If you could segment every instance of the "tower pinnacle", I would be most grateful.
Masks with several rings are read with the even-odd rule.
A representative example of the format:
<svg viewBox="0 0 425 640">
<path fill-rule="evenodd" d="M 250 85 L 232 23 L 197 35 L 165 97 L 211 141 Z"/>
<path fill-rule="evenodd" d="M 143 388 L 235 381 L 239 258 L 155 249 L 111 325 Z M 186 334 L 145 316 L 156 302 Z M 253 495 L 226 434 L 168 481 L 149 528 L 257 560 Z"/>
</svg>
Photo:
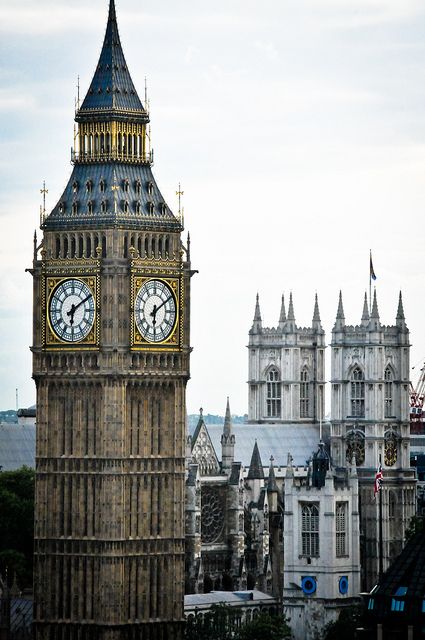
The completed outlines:
<svg viewBox="0 0 425 640">
<path fill-rule="evenodd" d="M 365 292 L 363 308 L 361 323 L 362 326 L 367 326 L 368 324 L 370 319 L 369 315 L 368 302 L 367 297 L 367 293 Z"/>
</svg>

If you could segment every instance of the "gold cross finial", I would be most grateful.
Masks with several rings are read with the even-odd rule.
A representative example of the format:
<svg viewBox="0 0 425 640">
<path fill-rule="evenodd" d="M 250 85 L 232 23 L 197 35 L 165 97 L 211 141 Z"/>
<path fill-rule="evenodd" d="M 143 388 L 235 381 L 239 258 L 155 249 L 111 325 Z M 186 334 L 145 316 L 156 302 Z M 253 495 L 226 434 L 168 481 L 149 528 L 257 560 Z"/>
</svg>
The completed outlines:
<svg viewBox="0 0 425 640">
<path fill-rule="evenodd" d="M 178 211 L 179 217 L 181 220 L 181 196 L 184 195 L 184 191 L 181 190 L 181 185 L 179 181 L 179 184 L 178 191 L 176 191 L 176 195 L 178 196 L 179 206 Z"/>
<path fill-rule="evenodd" d="M 46 195 L 48 192 L 47 188 L 46 190 L 46 185 L 44 180 L 43 182 L 43 188 L 39 190 L 43 197 L 43 204 L 40 212 L 42 221 L 44 221 L 45 214 L 46 208 Z"/>
</svg>

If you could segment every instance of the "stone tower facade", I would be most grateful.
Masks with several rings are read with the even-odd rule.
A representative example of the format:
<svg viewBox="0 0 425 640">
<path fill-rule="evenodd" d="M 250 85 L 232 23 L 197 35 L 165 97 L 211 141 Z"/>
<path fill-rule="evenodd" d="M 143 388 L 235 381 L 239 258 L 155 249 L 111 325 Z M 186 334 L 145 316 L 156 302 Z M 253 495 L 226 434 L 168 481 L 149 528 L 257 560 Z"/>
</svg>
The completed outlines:
<svg viewBox="0 0 425 640">
<path fill-rule="evenodd" d="M 126 65 L 117 28 L 114 0 L 110 0 L 107 28 L 100 58 L 86 97 L 77 111 L 77 147 L 73 152 L 73 172 L 59 202 L 42 221 L 43 237 L 40 248 L 34 243 L 33 279 L 34 283 L 33 374 L 37 389 L 36 509 L 35 526 L 35 631 L 38 640 L 178 640 L 182 637 L 184 574 L 185 390 L 189 374 L 189 328 L 190 266 L 189 243 L 184 247 L 181 239 L 182 223 L 165 202 L 152 173 L 147 108 L 140 101 Z"/>
<path fill-rule="evenodd" d="M 370 313 L 365 295 L 362 317 L 359 326 L 346 326 L 341 293 L 335 324 L 332 332 L 331 397 L 331 453 L 334 464 L 343 467 L 355 459 L 360 486 L 359 495 L 362 540 L 361 557 L 363 588 L 371 588 L 376 582 L 378 571 L 378 500 L 374 498 L 374 479 L 378 463 L 382 461 L 383 475 L 383 563 L 385 569 L 390 561 L 401 551 L 408 522 L 415 512 L 415 473 L 410 467 L 409 436 L 409 333 L 405 320 L 401 295 L 399 299 L 396 321 L 392 326 L 381 325 L 375 291 Z"/>
<path fill-rule="evenodd" d="M 312 324 L 308 329 L 296 326 L 293 302 L 291 292 L 287 315 L 283 295 L 278 326 L 271 328 L 263 328 L 258 296 L 257 297 L 253 323 L 249 333 L 249 378 L 248 383 L 249 389 L 248 422 L 283 423 L 309 423 L 318 422 L 323 413 L 324 404 L 323 395 L 325 380 L 324 352 L 325 348 L 325 335 L 321 323 L 317 298 L 316 295 Z"/>
</svg>

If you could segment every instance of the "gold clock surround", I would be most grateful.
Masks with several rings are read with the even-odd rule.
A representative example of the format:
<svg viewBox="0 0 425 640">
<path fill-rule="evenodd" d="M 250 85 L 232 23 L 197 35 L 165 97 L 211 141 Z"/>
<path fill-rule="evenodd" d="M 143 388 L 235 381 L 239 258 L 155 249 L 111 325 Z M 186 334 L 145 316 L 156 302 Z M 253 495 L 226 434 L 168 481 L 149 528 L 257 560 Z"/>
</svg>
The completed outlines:
<svg viewBox="0 0 425 640">
<path fill-rule="evenodd" d="M 131 350 L 160 350 L 174 351 L 181 350 L 183 325 L 182 324 L 182 307 L 183 285 L 182 279 L 178 276 L 173 276 L 156 273 L 133 273 L 131 283 Z M 165 283 L 172 291 L 175 297 L 176 303 L 176 318 L 173 329 L 170 334 L 165 340 L 156 342 L 151 342 L 144 338 L 138 329 L 135 317 L 135 306 L 137 295 L 141 287 L 152 280 L 156 280 Z"/>
<path fill-rule="evenodd" d="M 45 280 L 45 284 L 43 292 L 43 323 L 42 327 L 43 333 L 43 343 L 45 347 L 61 350 L 77 350 L 98 348 L 99 344 L 99 277 L 97 274 L 89 275 L 78 275 L 71 272 L 69 274 L 57 276 L 47 276 Z M 56 334 L 51 324 L 49 309 L 51 297 L 58 286 L 62 283 L 71 279 L 81 280 L 92 292 L 95 304 L 94 315 L 94 322 L 89 332 L 81 341 L 75 342 L 68 342 L 60 339 Z"/>
</svg>

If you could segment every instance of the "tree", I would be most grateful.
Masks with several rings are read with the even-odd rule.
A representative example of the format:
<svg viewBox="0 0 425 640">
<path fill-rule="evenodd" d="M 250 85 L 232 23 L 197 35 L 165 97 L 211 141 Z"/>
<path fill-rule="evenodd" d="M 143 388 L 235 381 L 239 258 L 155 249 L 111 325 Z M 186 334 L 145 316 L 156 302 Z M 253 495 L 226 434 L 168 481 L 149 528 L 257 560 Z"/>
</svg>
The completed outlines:
<svg viewBox="0 0 425 640">
<path fill-rule="evenodd" d="M 203 612 L 196 612 L 195 615 L 190 615 L 186 621 L 185 634 L 185 640 L 230 640 L 234 638 L 233 631 L 237 625 L 237 621 L 241 616 L 241 612 L 239 608 L 231 607 L 222 603 L 218 604 L 212 605 L 210 610 Z"/>
<path fill-rule="evenodd" d="M 362 606 L 361 604 L 355 605 L 342 609 L 336 622 L 329 624 L 326 630 L 325 640 L 340 640 L 342 637 L 345 640 L 353 640 L 357 637 L 356 630 L 360 623 L 362 612 Z"/>
<path fill-rule="evenodd" d="M 237 640 L 279 640 L 290 639 L 292 635 L 291 630 L 287 623 L 287 618 L 283 615 L 270 615 L 267 613 L 263 612 L 251 622 L 244 624 L 236 636 Z"/>
<path fill-rule="evenodd" d="M 9 577 L 15 573 L 20 587 L 30 586 L 32 582 L 33 544 L 34 498 L 34 470 L 27 467 L 23 467 L 17 471 L 0 472 L 0 572 L 4 576 L 7 570 Z"/>
</svg>

